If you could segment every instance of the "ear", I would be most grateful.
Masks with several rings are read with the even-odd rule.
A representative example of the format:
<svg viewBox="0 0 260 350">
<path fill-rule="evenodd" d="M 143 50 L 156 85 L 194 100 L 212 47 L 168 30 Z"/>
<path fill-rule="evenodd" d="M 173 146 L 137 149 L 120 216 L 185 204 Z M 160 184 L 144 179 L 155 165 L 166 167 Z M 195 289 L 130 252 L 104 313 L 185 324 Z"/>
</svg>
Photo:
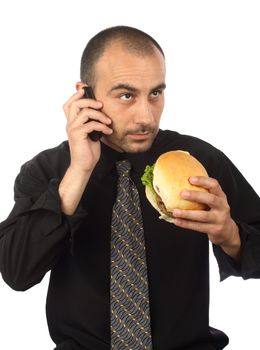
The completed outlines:
<svg viewBox="0 0 260 350">
<path fill-rule="evenodd" d="M 78 82 L 77 82 L 75 86 L 76 86 L 76 89 L 77 91 L 81 89 L 85 86 L 87 86 L 87 84 L 83 83 L 80 81 Z"/>
</svg>

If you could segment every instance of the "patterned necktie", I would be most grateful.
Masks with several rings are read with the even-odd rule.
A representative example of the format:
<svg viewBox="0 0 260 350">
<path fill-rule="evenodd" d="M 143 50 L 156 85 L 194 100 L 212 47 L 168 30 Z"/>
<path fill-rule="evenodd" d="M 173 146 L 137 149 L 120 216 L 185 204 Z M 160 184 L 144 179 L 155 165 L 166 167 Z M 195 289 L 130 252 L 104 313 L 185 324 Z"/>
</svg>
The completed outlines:
<svg viewBox="0 0 260 350">
<path fill-rule="evenodd" d="M 152 350 L 148 285 L 146 258 L 144 236 L 141 211 L 140 207 L 138 191 L 129 176 L 131 165 L 127 160 L 117 162 L 118 182 L 118 191 L 116 201 L 113 207 L 111 233 L 111 284 L 110 289 L 111 311 L 111 349 L 120 350 Z"/>
</svg>

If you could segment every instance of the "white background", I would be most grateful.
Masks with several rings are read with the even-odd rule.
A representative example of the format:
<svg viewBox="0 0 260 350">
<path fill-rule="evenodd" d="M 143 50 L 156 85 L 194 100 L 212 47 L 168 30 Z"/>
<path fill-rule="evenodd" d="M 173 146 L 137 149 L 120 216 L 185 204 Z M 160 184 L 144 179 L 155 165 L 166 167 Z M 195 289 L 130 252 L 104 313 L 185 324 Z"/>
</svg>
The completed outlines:
<svg viewBox="0 0 260 350">
<path fill-rule="evenodd" d="M 175 1 L 163 0 L 102 1 L 62 0 L 29 1 L 9 0 L 0 4 L 0 28 L 1 42 L 0 86 L 1 92 L 0 157 L 1 161 L 0 184 L 0 221 L 4 220 L 13 206 L 13 183 L 21 164 L 42 150 L 56 145 L 66 138 L 62 105 L 74 92 L 74 84 L 79 78 L 79 66 L 81 54 L 89 38 L 105 27 L 121 24 L 135 26 L 153 35 L 164 48 L 167 60 L 167 85 L 166 106 L 161 127 L 175 130 L 203 138 L 224 151 L 237 166 L 259 194 L 259 145 L 257 120 L 260 115 L 259 95 L 260 91 L 260 1 L 220 0 L 216 1 L 206 0 Z M 211 302 L 210 315 L 211 325 L 225 331 L 230 337 L 229 350 L 259 349 L 260 281 L 231 278 L 220 284 L 215 260 L 211 255 Z M 6 350 L 22 349 L 31 350 L 42 350 L 53 349 L 54 345 L 49 337 L 45 316 L 45 299 L 49 275 L 41 283 L 25 293 L 12 291 L 0 278 L 0 348 Z"/>
</svg>

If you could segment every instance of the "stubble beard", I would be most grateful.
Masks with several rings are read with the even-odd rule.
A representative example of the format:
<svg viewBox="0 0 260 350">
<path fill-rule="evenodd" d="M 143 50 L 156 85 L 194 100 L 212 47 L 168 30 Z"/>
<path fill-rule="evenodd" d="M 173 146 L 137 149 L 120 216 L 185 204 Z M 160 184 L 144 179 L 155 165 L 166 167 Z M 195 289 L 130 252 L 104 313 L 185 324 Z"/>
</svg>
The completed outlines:
<svg viewBox="0 0 260 350">
<path fill-rule="evenodd" d="M 134 153 L 141 153 L 146 151 L 150 149 L 158 132 L 159 128 L 142 126 L 135 130 L 128 130 L 122 133 L 113 128 L 114 131 L 113 134 L 104 136 L 102 140 L 105 144 L 119 152 Z M 144 133 L 149 131 L 150 137 L 146 140 L 131 140 L 127 135 L 133 134 Z"/>
</svg>

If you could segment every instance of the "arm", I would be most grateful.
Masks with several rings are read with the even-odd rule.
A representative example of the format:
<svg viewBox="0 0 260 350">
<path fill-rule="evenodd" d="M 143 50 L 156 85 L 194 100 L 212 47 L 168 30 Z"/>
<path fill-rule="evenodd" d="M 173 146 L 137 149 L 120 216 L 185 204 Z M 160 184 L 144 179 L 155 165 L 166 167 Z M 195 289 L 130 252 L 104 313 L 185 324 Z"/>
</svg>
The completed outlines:
<svg viewBox="0 0 260 350">
<path fill-rule="evenodd" d="M 0 226 L 0 270 L 5 281 L 13 288 L 17 290 L 24 290 L 41 281 L 46 272 L 54 266 L 69 244 L 78 221 L 83 217 L 75 212 L 92 172 L 100 156 L 100 143 L 89 140 L 87 134 L 94 130 L 99 130 L 110 135 L 111 131 L 105 124 L 111 121 L 101 112 L 92 110 L 88 107 L 96 108 L 101 105 L 97 101 L 82 99 L 83 91 L 79 91 L 63 106 L 68 122 L 67 127 L 70 150 L 70 163 L 64 176 L 60 182 L 60 175 L 66 171 L 60 168 L 62 166 L 61 154 L 56 154 L 55 158 L 49 159 L 47 152 L 42 154 L 23 166 L 15 184 L 15 205 L 11 214 Z M 91 112 L 91 118 L 101 121 L 101 124 L 95 121 L 85 124 Z"/>
<path fill-rule="evenodd" d="M 71 162 L 69 167 L 59 187 L 59 194 L 61 198 L 63 212 L 71 216 L 75 211 L 81 198 L 93 170 L 100 156 L 100 142 L 91 141 L 93 140 L 86 136 L 94 130 L 101 131 L 104 135 L 109 135 L 112 133 L 112 129 L 107 126 L 112 122 L 106 115 L 95 109 L 99 109 L 103 106 L 101 102 L 91 99 L 81 99 L 83 95 L 83 90 L 80 90 L 70 98 L 64 105 L 64 109 L 67 119 L 67 131 L 70 148 Z M 91 116 L 92 121 L 88 123 L 88 121 Z M 83 86 L 80 82 L 79 87 Z"/>
<path fill-rule="evenodd" d="M 29 288 L 40 281 L 48 270 L 56 263 L 69 241 L 69 231 L 66 219 L 62 214 L 60 206 L 60 200 L 58 194 L 58 180 L 53 178 L 48 182 L 34 178 L 31 173 L 33 164 L 30 162 L 23 167 L 15 182 L 15 204 L 11 213 L 7 219 L 0 224 L 0 270 L 5 281 L 15 290 L 24 290 Z"/>
</svg>

